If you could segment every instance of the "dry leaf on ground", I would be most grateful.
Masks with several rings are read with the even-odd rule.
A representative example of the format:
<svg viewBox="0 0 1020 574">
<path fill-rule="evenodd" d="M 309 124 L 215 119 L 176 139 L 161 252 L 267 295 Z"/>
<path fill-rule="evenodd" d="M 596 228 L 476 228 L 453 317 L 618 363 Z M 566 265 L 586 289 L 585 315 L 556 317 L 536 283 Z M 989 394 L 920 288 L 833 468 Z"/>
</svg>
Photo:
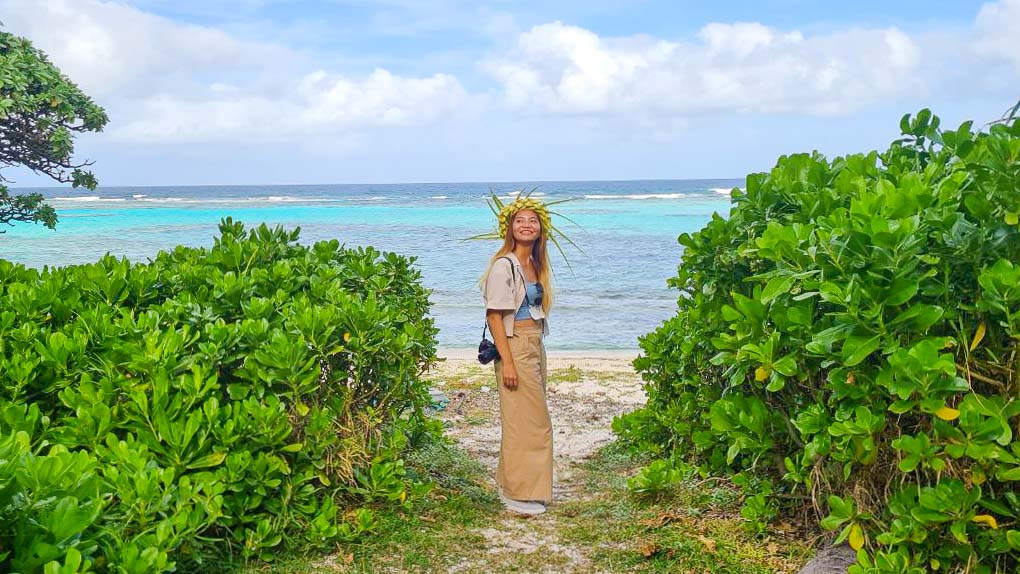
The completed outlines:
<svg viewBox="0 0 1020 574">
<path fill-rule="evenodd" d="M 653 541 L 646 541 L 641 543 L 639 549 L 642 555 L 646 558 L 650 558 L 656 554 L 660 549 L 658 545 Z"/>
<path fill-rule="evenodd" d="M 706 549 L 709 553 L 716 553 L 716 542 L 712 539 L 709 538 L 702 535 L 696 535 L 696 537 L 701 543 L 705 545 Z"/>
</svg>

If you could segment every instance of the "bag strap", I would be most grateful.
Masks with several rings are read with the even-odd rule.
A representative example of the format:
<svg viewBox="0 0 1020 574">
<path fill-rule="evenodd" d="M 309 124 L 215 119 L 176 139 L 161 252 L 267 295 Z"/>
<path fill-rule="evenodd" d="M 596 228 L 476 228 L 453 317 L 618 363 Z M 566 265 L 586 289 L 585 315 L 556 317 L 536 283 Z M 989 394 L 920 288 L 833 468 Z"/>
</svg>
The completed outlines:
<svg viewBox="0 0 1020 574">
<path fill-rule="evenodd" d="M 512 276 L 512 285 L 515 290 L 516 286 L 516 275 L 513 262 L 508 256 L 503 256 L 497 259 L 506 259 L 510 265 L 511 272 Z M 484 325 L 482 337 L 484 340 L 485 336 L 487 327 L 487 320 L 483 320 Z M 525 291 L 526 299 L 528 294 Z"/>
<path fill-rule="evenodd" d="M 513 262 L 508 256 L 503 256 L 498 259 L 506 259 L 510 264 L 511 271 L 512 275 L 512 284 L 515 289 L 516 285 L 516 280 L 515 267 Z"/>
</svg>

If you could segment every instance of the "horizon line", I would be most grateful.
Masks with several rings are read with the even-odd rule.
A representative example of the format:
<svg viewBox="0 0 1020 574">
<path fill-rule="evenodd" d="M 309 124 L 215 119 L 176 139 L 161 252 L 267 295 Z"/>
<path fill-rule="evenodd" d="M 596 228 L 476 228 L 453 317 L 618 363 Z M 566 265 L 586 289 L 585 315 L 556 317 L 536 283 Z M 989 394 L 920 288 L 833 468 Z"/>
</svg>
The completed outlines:
<svg viewBox="0 0 1020 574">
<path fill-rule="evenodd" d="M 41 186 L 36 185 L 26 186 L 8 185 L 8 189 L 63 189 L 87 191 L 95 191 L 104 188 L 110 189 L 121 188 L 164 188 L 211 187 L 300 187 L 352 186 L 381 185 L 391 186 L 398 185 L 490 184 L 519 184 L 570 183 L 660 182 L 677 181 L 733 181 L 746 179 L 746 175 L 741 177 L 681 178 L 646 178 L 624 179 L 590 179 L 509 180 L 497 181 L 437 181 L 405 182 L 358 182 L 336 183 L 275 183 L 267 184 L 263 183 L 223 184 L 210 183 L 200 184 L 162 184 L 146 185 L 142 184 L 98 185 L 95 190 L 90 190 L 83 187 L 69 187 L 65 185 Z"/>
</svg>

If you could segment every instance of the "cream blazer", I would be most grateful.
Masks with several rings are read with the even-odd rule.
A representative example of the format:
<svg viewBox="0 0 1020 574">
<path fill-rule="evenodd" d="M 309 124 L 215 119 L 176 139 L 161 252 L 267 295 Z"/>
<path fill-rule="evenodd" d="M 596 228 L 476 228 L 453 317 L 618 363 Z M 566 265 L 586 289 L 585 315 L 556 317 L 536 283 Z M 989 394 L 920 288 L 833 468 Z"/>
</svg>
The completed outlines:
<svg viewBox="0 0 1020 574">
<path fill-rule="evenodd" d="M 502 317 L 507 337 L 514 335 L 514 328 L 515 314 L 525 300 L 526 290 L 524 274 L 519 259 L 512 252 L 504 256 L 510 260 L 503 258 L 497 259 L 489 269 L 483 288 L 483 299 L 487 310 L 502 310 Z M 543 320 L 543 333 L 548 336 L 549 330 L 548 321 L 541 305 L 529 305 L 529 311 L 532 319 Z M 511 260 L 514 267 L 511 270 Z"/>
</svg>

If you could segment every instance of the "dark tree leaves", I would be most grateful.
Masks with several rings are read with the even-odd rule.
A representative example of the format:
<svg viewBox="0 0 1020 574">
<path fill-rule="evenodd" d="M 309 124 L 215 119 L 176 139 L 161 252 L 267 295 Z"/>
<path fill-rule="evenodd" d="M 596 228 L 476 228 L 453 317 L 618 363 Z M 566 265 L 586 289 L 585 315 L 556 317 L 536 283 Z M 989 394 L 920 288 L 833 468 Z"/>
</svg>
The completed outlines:
<svg viewBox="0 0 1020 574">
<path fill-rule="evenodd" d="M 97 182 L 93 174 L 85 169 L 91 162 L 76 162 L 73 158 L 75 133 L 101 131 L 108 121 L 106 113 L 53 65 L 44 53 L 33 47 L 28 40 L 0 31 L 0 168 L 20 165 L 64 183 L 70 183 L 75 187 L 95 188 Z M 12 196 L 4 185 L 7 181 L 0 172 L 0 223 L 39 222 L 53 229 L 57 220 L 55 211 L 43 202 L 39 194 Z"/>
</svg>

